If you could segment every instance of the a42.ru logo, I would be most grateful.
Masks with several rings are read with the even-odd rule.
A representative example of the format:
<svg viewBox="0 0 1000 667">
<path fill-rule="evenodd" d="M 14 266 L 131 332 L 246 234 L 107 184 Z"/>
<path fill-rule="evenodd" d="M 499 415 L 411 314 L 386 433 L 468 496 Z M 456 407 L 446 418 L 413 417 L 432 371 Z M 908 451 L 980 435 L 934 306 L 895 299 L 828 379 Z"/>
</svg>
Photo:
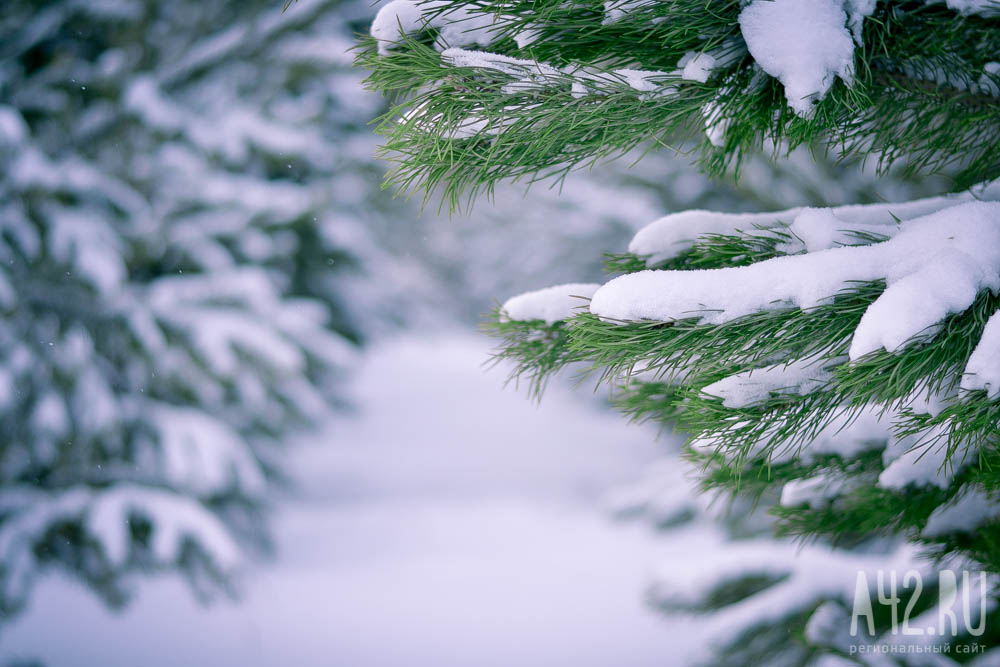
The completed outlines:
<svg viewBox="0 0 1000 667">
<path fill-rule="evenodd" d="M 952 570 L 943 570 L 938 573 L 936 591 L 931 587 L 925 588 L 922 574 L 915 570 L 908 570 L 900 578 L 894 570 L 876 572 L 875 581 L 871 581 L 867 572 L 861 569 L 857 576 L 850 629 L 850 634 L 855 637 L 866 630 L 869 637 L 876 634 L 876 626 L 872 595 L 873 591 L 878 604 L 888 608 L 890 616 L 889 634 L 909 636 L 946 636 L 955 637 L 962 634 L 978 637 L 985 632 L 989 589 L 986 573 L 963 571 L 959 574 Z M 936 594 L 936 603 L 927 608 L 925 596 Z M 913 611 L 925 609 L 915 616 Z"/>
</svg>

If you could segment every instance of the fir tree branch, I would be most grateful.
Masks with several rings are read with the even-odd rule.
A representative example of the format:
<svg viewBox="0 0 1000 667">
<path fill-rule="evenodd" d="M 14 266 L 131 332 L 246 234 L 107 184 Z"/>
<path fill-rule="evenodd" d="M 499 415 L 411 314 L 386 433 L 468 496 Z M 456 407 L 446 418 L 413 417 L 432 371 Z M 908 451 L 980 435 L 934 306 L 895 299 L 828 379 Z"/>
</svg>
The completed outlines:
<svg viewBox="0 0 1000 667">
<path fill-rule="evenodd" d="M 677 147 L 700 132 L 705 105 L 711 103 L 727 127 L 721 151 L 703 141 L 699 163 L 712 174 L 722 175 L 768 142 L 789 148 L 822 140 L 840 156 L 873 157 L 882 172 L 900 164 L 909 174 L 957 168 L 955 185 L 960 188 L 996 174 L 1000 168 L 1000 99 L 980 91 L 977 82 L 990 55 L 1000 52 L 1000 34 L 995 17 L 959 16 L 942 6 L 897 1 L 881 3 L 864 24 L 864 41 L 858 51 L 853 85 L 837 82 L 808 119 L 790 112 L 778 80 L 760 77 L 748 55 L 713 73 L 708 83 L 663 80 L 673 94 L 642 99 L 626 89 L 612 90 L 601 101 L 567 94 L 574 75 L 568 74 L 527 96 L 504 93 L 510 77 L 499 80 L 481 70 L 434 65 L 433 30 L 405 40 L 389 56 L 376 56 L 373 41 L 364 42 L 357 62 L 373 71 L 367 83 L 376 90 L 403 95 L 408 102 L 385 116 L 379 130 L 386 134 L 385 155 L 398 163 L 387 182 L 404 190 L 422 190 L 427 197 L 441 187 L 443 200 L 455 207 L 465 195 L 489 194 L 498 180 L 562 179 L 568 172 L 638 147 Z M 602 22 L 604 3 L 592 0 L 572 3 L 448 3 L 437 8 L 438 17 L 460 6 L 473 14 L 499 15 L 490 52 L 529 58 L 556 67 L 587 67 L 608 77 L 616 66 L 671 73 L 686 52 L 717 52 L 742 42 L 737 21 L 740 3 L 684 0 L 646 5 L 613 22 Z M 469 117 L 484 121 L 490 133 L 456 139 L 455 130 Z M 512 38 L 529 29 L 538 37 L 522 50 Z"/>
</svg>

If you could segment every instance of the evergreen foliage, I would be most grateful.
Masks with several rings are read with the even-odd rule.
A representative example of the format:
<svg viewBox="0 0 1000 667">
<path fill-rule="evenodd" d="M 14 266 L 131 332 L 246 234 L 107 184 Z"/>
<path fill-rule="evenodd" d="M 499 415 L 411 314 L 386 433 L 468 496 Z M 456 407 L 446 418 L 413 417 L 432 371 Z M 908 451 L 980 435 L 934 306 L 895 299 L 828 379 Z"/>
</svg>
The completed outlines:
<svg viewBox="0 0 1000 667">
<path fill-rule="evenodd" d="M 745 47 L 737 20 L 743 5 L 735 0 L 650 2 L 424 2 L 421 18 L 393 49 L 379 55 L 375 38 L 365 42 L 357 60 L 372 72 L 367 83 L 400 102 L 383 117 L 378 129 L 385 137 L 384 154 L 398 164 L 388 177 L 393 186 L 433 193 L 438 186 L 453 205 L 490 188 L 500 180 L 563 177 L 570 170 L 644 146 L 680 146 L 693 130 L 723 128 L 724 136 L 703 140 L 696 150 L 701 166 L 717 176 L 768 145 L 785 149 L 821 141 L 838 154 L 874 160 L 884 169 L 903 164 L 908 171 L 925 173 L 954 165 L 956 186 L 967 187 L 998 171 L 997 70 L 989 66 L 1000 52 L 996 20 L 989 12 L 959 15 L 941 3 L 881 1 L 864 20 L 851 86 L 838 79 L 807 117 L 792 112 L 777 78 L 765 76 Z M 508 58 L 483 68 L 432 46 L 489 45 L 489 53 Z M 693 54 L 710 55 L 714 66 L 700 81 L 685 75 L 681 61 Z M 631 72 L 642 72 L 644 86 L 634 87 Z M 444 38 L 435 34 L 440 23 L 451 24 Z M 396 16 L 385 16 L 386 25 L 395 28 Z M 394 41 L 390 29 L 382 40 Z"/>
<path fill-rule="evenodd" d="M 501 341 L 497 357 L 513 361 L 514 375 L 540 394 L 551 374 L 569 366 L 595 373 L 628 415 L 675 426 L 692 436 L 685 455 L 697 465 L 700 489 L 772 503 L 777 533 L 845 548 L 801 566 L 804 571 L 847 568 L 852 578 L 803 597 L 791 570 L 777 575 L 765 566 L 722 581 L 722 587 L 683 607 L 721 609 L 720 618 L 748 634 L 728 636 L 714 662 L 725 664 L 887 664 L 848 654 L 844 624 L 857 569 L 881 564 L 904 571 L 930 555 L 940 564 L 998 572 L 997 400 L 990 358 L 995 360 L 998 266 L 973 260 L 971 247 L 994 248 L 1000 217 L 995 201 L 997 184 L 971 185 L 1000 177 L 999 9 L 993 2 L 808 2 L 834 10 L 835 26 L 853 45 L 849 62 L 803 100 L 792 97 L 793 80 L 751 47 L 743 12 L 768 0 L 745 2 L 411 2 L 397 0 L 384 8 L 358 55 L 373 88 L 392 95 L 397 105 L 380 122 L 386 157 L 395 162 L 388 184 L 441 198 L 452 207 L 492 191 L 499 180 L 562 180 L 572 169 L 635 150 L 692 146 L 701 167 L 716 176 L 740 170 L 763 148 L 776 159 L 797 146 L 822 146 L 818 153 L 874 161 L 880 173 L 949 174 L 961 195 L 895 204 L 781 211 L 742 217 L 696 211 L 659 219 L 636 236 L 628 252 L 607 255 L 608 272 L 622 274 L 553 319 L 547 293 L 522 294 L 496 310 L 487 328 Z M 932 281 L 903 280 L 895 264 L 799 301 L 759 289 L 746 313 L 730 304 L 758 278 L 794 265 L 809 283 L 809 271 L 886 252 L 917 229 L 957 230 L 981 213 L 984 223 Z M 789 633 L 767 634 L 788 622 L 797 628 L 802 651 L 784 654 L 777 648 Z M 932 312 L 936 315 L 893 344 L 884 332 L 901 327 Z M 775 606 L 750 625 L 738 622 L 756 599 Z M 856 354 L 860 331 L 874 327 L 882 342 Z M 656 290 L 672 278 L 698 296 Z M 971 637 L 920 639 L 957 648 Z M 895 642 L 880 624 L 871 642 Z M 941 235 L 940 250 L 956 238 Z"/>
<path fill-rule="evenodd" d="M 277 446 L 291 430 L 327 414 L 362 331 L 379 315 L 379 304 L 363 303 L 367 320 L 345 294 L 371 253 L 358 212 L 372 210 L 365 119 L 379 110 L 378 100 L 348 94 L 359 78 L 345 53 L 367 8 L 361 3 L 318 1 L 294 15 L 269 2 L 25 2 L 14 0 L 0 14 L 0 438 L 0 618 L 21 609 L 39 572 L 55 568 L 82 579 L 113 605 L 126 601 L 131 575 L 174 567 L 187 575 L 200 595 L 227 589 L 245 548 L 265 546 L 261 523 L 268 482 L 278 474 Z"/>
</svg>

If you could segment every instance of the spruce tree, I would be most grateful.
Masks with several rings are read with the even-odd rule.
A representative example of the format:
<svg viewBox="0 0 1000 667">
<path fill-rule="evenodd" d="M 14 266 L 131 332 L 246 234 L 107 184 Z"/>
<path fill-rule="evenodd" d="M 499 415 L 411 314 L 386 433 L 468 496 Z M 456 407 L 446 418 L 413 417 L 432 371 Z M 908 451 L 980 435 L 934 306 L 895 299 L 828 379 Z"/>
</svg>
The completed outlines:
<svg viewBox="0 0 1000 667">
<path fill-rule="evenodd" d="M 346 54 L 368 8 L 362 3 L 318 1 L 292 15 L 267 0 L 257 2 L 125 0 L 113 3 L 11 1 L 0 14 L 0 434 L 0 619 L 22 608 L 39 573 L 54 569 L 82 579 L 111 604 L 126 601 L 130 579 L 142 572 L 176 570 L 188 576 L 198 594 L 227 589 L 247 550 L 267 545 L 261 525 L 269 481 L 280 474 L 279 447 L 292 430 L 327 415 L 360 336 L 390 309 L 377 294 L 350 296 L 361 266 L 383 260 L 369 240 L 367 227 L 397 211 L 372 207 L 378 177 L 368 159 L 374 143 L 364 125 L 379 108 L 378 96 L 352 93 L 360 77 Z"/>
<path fill-rule="evenodd" d="M 762 150 L 779 162 L 796 146 L 920 178 L 947 177 L 949 194 L 894 203 L 791 209 L 753 215 L 687 210 L 658 219 L 637 234 L 626 251 L 603 247 L 612 281 L 560 285 L 512 298 L 496 310 L 490 328 L 503 341 L 499 356 L 515 362 L 515 374 L 540 392 L 548 376 L 569 365 L 587 367 L 609 386 L 619 407 L 629 416 L 677 426 L 690 435 L 685 455 L 696 463 L 700 489 L 771 503 L 777 533 L 843 547 L 802 574 L 776 574 L 763 565 L 736 578 L 719 575 L 739 590 L 713 596 L 712 606 L 745 611 L 756 598 L 772 613 L 755 619 L 730 613 L 729 624 L 739 629 L 716 659 L 722 664 L 747 664 L 748 655 L 778 657 L 777 645 L 748 640 L 795 617 L 807 651 L 783 655 L 780 664 L 887 664 L 885 655 L 852 656 L 846 624 L 857 571 L 880 564 L 886 569 L 922 568 L 931 584 L 945 566 L 1000 572 L 997 433 L 1000 378 L 1000 202 L 1000 76 L 1000 7 L 996 2 L 850 0 L 426 2 L 392 1 L 377 16 L 357 60 L 371 70 L 369 84 L 397 102 L 380 124 L 391 185 L 460 207 L 504 181 L 561 180 L 608 157 L 666 147 L 689 151 L 707 174 L 733 176 Z M 956 647 L 976 641 L 993 647 L 990 634 L 870 640 L 883 645 L 899 641 L 956 649 L 939 664 L 965 660 Z M 809 585 L 841 567 L 851 577 L 825 588 Z M 930 657 L 900 655 L 890 659 L 919 665 Z M 875 636 L 889 627 L 880 615 Z"/>
</svg>

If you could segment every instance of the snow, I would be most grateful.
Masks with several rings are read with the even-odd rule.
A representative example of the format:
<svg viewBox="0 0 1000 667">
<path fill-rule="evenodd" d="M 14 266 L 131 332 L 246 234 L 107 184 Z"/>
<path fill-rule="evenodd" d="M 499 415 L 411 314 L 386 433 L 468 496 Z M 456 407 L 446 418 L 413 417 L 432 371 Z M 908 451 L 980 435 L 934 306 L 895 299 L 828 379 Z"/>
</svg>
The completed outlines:
<svg viewBox="0 0 1000 667">
<path fill-rule="evenodd" d="M 945 0 L 947 7 L 962 14 L 978 14 L 986 16 L 997 16 L 1000 12 L 1000 8 L 995 0 Z M 933 4 L 941 2 L 943 0 L 928 0 L 929 4 Z"/>
<path fill-rule="evenodd" d="M 502 88 L 502 93 L 510 95 L 536 90 L 547 86 L 563 84 L 569 80 L 573 97 L 581 97 L 588 94 L 601 93 L 612 88 L 613 84 L 624 83 L 633 89 L 645 93 L 656 92 L 667 94 L 673 91 L 674 87 L 660 83 L 666 78 L 679 75 L 680 71 L 670 74 L 658 71 L 618 69 L 607 72 L 592 68 L 567 66 L 563 70 L 535 60 L 523 59 L 488 52 L 449 47 L 441 53 L 442 62 L 457 67 L 477 68 L 497 71 L 517 79 Z M 457 134 L 456 138 L 471 136 L 480 131 L 477 125 L 484 122 L 477 119 L 468 119 L 467 124 L 478 129 L 472 132 L 464 131 Z M 419 116 L 420 107 L 416 107 L 409 114 Z M 436 124 L 432 121 L 427 124 L 431 130 Z"/>
<path fill-rule="evenodd" d="M 984 65 L 984 71 L 977 83 L 980 92 L 984 94 L 988 94 L 996 97 L 1000 97 L 1000 67 L 1000 62 L 989 62 Z"/>
<path fill-rule="evenodd" d="M 559 81 L 565 78 L 562 71 L 554 67 L 536 61 L 516 58 L 487 52 L 455 48 L 448 48 L 441 53 L 442 62 L 457 67 L 463 67 L 493 70 L 517 78 L 502 89 L 505 94 L 515 94 L 538 89 Z M 470 132 L 464 130 L 457 137 L 470 136 Z M 473 126 L 478 121 L 473 119 Z"/>
<path fill-rule="evenodd" d="M 780 505 L 787 507 L 793 507 L 804 504 L 814 507 L 820 507 L 828 501 L 842 494 L 851 488 L 851 481 L 843 478 L 832 478 L 826 475 L 820 474 L 811 477 L 793 480 L 784 484 L 781 491 Z"/>
<path fill-rule="evenodd" d="M 169 565 L 178 563 L 189 547 L 194 546 L 221 571 L 232 571 L 241 563 L 240 551 L 223 522 L 195 499 L 164 490 L 119 482 L 101 489 L 81 484 L 58 491 L 44 491 L 31 487 L 8 486 L 0 497 L 0 505 L 7 516 L 0 530 L 0 558 L 9 569 L 4 596 L 18 602 L 32 587 L 39 571 L 33 551 L 36 545 L 53 526 L 83 518 L 84 539 L 98 547 L 111 566 L 119 566 L 127 561 L 132 540 L 132 518 L 137 515 L 148 519 L 151 525 L 150 548 L 156 565 Z"/>
<path fill-rule="evenodd" d="M 0 501 L 6 515 L 4 523 L 0 527 L 0 560 L 5 564 L 6 574 L 1 593 L 6 600 L 20 601 L 27 595 L 36 573 L 34 544 L 55 524 L 81 514 L 90 495 L 84 490 L 79 488 L 44 493 L 37 489 L 11 485 L 4 489 Z"/>
<path fill-rule="evenodd" d="M 295 39 L 290 39 L 282 45 L 278 51 L 283 58 L 294 61 L 300 61 L 306 63 L 318 63 L 328 66 L 337 66 L 350 67 L 353 61 L 352 50 L 356 43 L 345 35 L 334 35 L 326 34 L 322 36 L 306 36 Z"/>
<path fill-rule="evenodd" d="M 299 372 L 305 368 L 305 362 L 301 350 L 254 316 L 236 308 L 227 310 L 211 307 L 178 307 L 171 311 L 159 310 L 162 317 L 192 332 L 192 341 L 198 348 L 205 362 L 220 374 L 231 375 L 237 372 L 243 363 L 239 357 L 239 351 L 247 351 L 271 368 L 289 373 Z"/>
<path fill-rule="evenodd" d="M 985 390 L 989 399 L 994 400 L 1000 396 L 1000 313 L 995 313 L 988 319 L 981 337 L 968 360 L 962 376 L 960 388 L 967 391 L 978 390 Z"/>
<path fill-rule="evenodd" d="M 16 394 L 14 374 L 8 368 L 0 366 L 0 409 L 4 410 L 9 409 Z"/>
<path fill-rule="evenodd" d="M 625 424 L 618 414 L 558 384 L 551 386 L 541 410 L 516 392 L 503 390 L 503 370 L 484 373 L 480 365 L 488 356 L 489 342 L 471 333 L 386 342 L 373 350 L 353 392 L 359 409 L 357 418 L 340 417 L 327 429 L 290 450 L 291 470 L 299 490 L 279 502 L 272 515 L 276 559 L 245 569 L 240 601 L 199 605 L 176 576 L 156 576 L 130 582 L 137 596 L 124 615 L 107 609 L 79 584 L 54 573 L 40 581 L 28 611 L 4 627 L 0 662 L 32 656 L 48 665 L 159 666 L 190 664 L 249 667 L 330 665 L 444 667 L 572 664 L 587 667 L 621 664 L 653 667 L 694 652 L 705 639 L 698 620 L 662 616 L 642 600 L 649 565 L 690 558 L 697 530 L 672 543 L 644 525 L 619 523 L 600 513 L 605 492 L 636 477 L 662 450 L 654 442 L 654 431 Z M 108 544 L 121 513 L 108 506 Z M 59 641 L 52 641 L 52 627 L 59 627 Z"/>
<path fill-rule="evenodd" d="M 462 5 L 451 5 L 455 8 L 432 17 L 430 21 L 431 25 L 438 28 L 439 32 L 435 45 L 438 49 L 444 49 L 451 46 L 461 46 L 473 44 L 485 47 L 494 41 L 497 35 L 495 15 L 490 12 L 479 12 L 466 8 Z M 453 4 L 446 1 L 442 3 L 429 2 L 420 4 L 422 9 L 433 10 L 439 6 Z"/>
<path fill-rule="evenodd" d="M 13 146 L 18 146 L 24 143 L 29 134 L 29 129 L 23 118 L 18 110 L 12 107 L 0 105 L 0 145 Z"/>
<path fill-rule="evenodd" d="M 148 287 L 146 300 L 153 314 L 160 320 L 185 333 L 205 363 L 216 372 L 229 377 L 237 375 L 246 367 L 241 354 L 249 354 L 278 375 L 293 376 L 306 368 L 305 350 L 334 364 L 349 364 L 354 356 L 349 345 L 341 338 L 323 329 L 326 312 L 315 302 L 283 298 L 267 271 L 259 267 L 220 267 L 214 274 L 172 275 L 159 278 Z"/>
<path fill-rule="evenodd" d="M 819 605 L 809 618 L 805 630 L 805 636 L 810 643 L 821 646 L 836 646 L 846 639 L 850 643 L 848 612 L 838 601 L 828 600 Z M 821 663 L 824 667 L 841 667 L 841 663 L 835 662 Z M 843 665 L 853 665 L 856 663 L 844 661 Z M 821 667 L 813 663 L 817 667 Z"/>
<path fill-rule="evenodd" d="M 93 366 L 85 366 L 83 370 L 79 370 L 71 400 L 72 412 L 77 422 L 76 427 L 81 434 L 89 435 L 107 432 L 117 426 L 121 417 L 119 404 L 106 378 L 99 373 Z M 93 350 L 89 347 L 88 352 Z"/>
<path fill-rule="evenodd" d="M 50 205 L 48 239 L 53 256 L 72 268 L 73 272 L 85 278 L 102 293 L 111 293 L 122 286 L 127 274 L 122 255 L 122 244 L 117 231 L 111 227 L 103 217 L 76 209 Z"/>
<path fill-rule="evenodd" d="M 524 49 L 537 41 L 542 35 L 541 29 L 530 28 L 514 34 L 514 39 L 519 49 Z"/>
<path fill-rule="evenodd" d="M 753 444 L 745 454 L 749 459 L 766 455 L 767 460 L 774 464 L 798 459 L 807 464 L 824 455 L 837 455 L 847 461 L 866 451 L 889 448 L 897 443 L 890 429 L 890 418 L 882 415 L 879 408 L 870 406 L 859 409 L 838 408 L 828 419 L 826 425 L 815 434 L 809 442 L 801 447 L 788 447 L 776 448 L 768 434 Z M 709 452 L 717 452 L 732 462 L 742 458 L 745 453 L 738 449 L 722 447 L 717 437 L 709 435 L 694 440 L 691 446 Z M 885 459 L 887 463 L 901 455 L 906 448 L 900 450 L 892 449 L 892 455 Z"/>
<path fill-rule="evenodd" d="M 791 254 L 803 248 L 807 253 L 847 245 L 857 244 L 857 232 L 887 236 L 891 236 L 895 230 L 886 228 L 885 224 L 850 223 L 838 217 L 831 208 L 804 208 L 795 217 L 788 229 L 794 236 L 794 240 L 783 245 L 781 249 Z"/>
<path fill-rule="evenodd" d="M 440 50 L 474 44 L 488 46 L 497 37 L 496 20 L 492 13 L 471 11 L 461 4 L 450 3 L 446 0 L 433 0 L 419 3 L 408 0 L 393 0 L 378 11 L 369 32 L 378 41 L 378 50 L 381 55 L 387 55 L 392 47 L 401 41 L 401 37 L 417 32 L 425 27 L 437 28 L 439 31 L 435 46 Z M 448 5 L 453 8 L 442 11 Z"/>
<path fill-rule="evenodd" d="M 655 265 L 678 255 L 692 247 L 699 238 L 711 234 L 720 234 L 731 235 L 741 231 L 751 231 L 757 226 L 773 227 L 783 223 L 788 225 L 800 209 L 791 209 L 787 211 L 763 213 L 721 213 L 694 209 L 671 214 L 658 219 L 641 229 L 633 238 L 628 247 L 628 251 L 646 259 L 647 265 Z"/>
<path fill-rule="evenodd" d="M 152 402 L 145 409 L 159 436 L 159 447 L 164 479 L 176 488 L 189 491 L 199 496 L 220 495 L 237 488 L 251 495 L 263 493 L 265 483 L 263 473 L 247 443 L 231 428 L 222 421 L 202 411 Z"/>
<path fill-rule="evenodd" d="M 713 70 L 717 65 L 716 58 L 710 54 L 691 51 L 685 54 L 678 63 L 678 68 L 682 68 L 682 77 L 687 80 L 695 81 L 703 83 L 707 82 Z"/>
<path fill-rule="evenodd" d="M 916 446 L 908 449 L 892 461 L 879 475 L 878 482 L 879 487 L 894 489 L 904 489 L 907 485 L 928 486 L 934 485 L 946 490 L 959 467 L 958 462 L 951 463 L 947 461 L 947 447 L 940 445 Z M 891 448 L 886 451 L 891 455 Z"/>
<path fill-rule="evenodd" d="M 33 429 L 52 436 L 63 436 L 70 427 L 70 419 L 65 400 L 53 391 L 47 391 L 38 401 L 31 415 L 31 425 Z"/>
<path fill-rule="evenodd" d="M 1000 267 L 991 262 L 984 266 L 961 250 L 943 249 L 919 269 L 891 282 L 883 293 L 866 311 L 854 334 L 849 354 L 852 360 L 882 348 L 892 353 L 919 334 L 936 334 L 936 327 L 947 314 L 962 312 L 971 305 L 979 291 L 985 288 L 995 290 L 1000 287 Z M 982 242 L 992 242 L 987 235 Z"/>
<path fill-rule="evenodd" d="M 914 391 L 906 398 L 907 410 L 915 414 L 921 414 L 933 416 L 937 416 L 951 403 L 958 393 L 958 389 L 940 389 L 932 390 L 930 386 L 925 386 Z"/>
<path fill-rule="evenodd" d="M 724 147 L 725 143 L 725 134 L 728 128 L 729 121 L 721 116 L 721 111 L 719 106 L 713 102 L 708 102 L 702 108 L 702 113 L 705 123 L 705 134 L 711 144 L 718 148 Z"/>
<path fill-rule="evenodd" d="M 496 40 L 501 29 L 502 18 L 497 18 L 488 12 L 476 12 L 461 5 L 439 0 L 416 2 L 409 0 L 393 0 L 381 8 L 372 23 L 369 34 L 377 40 L 379 55 L 388 55 L 392 47 L 399 43 L 402 37 L 416 33 L 425 28 L 436 28 L 439 32 L 434 46 L 440 51 L 474 44 L 484 47 Z M 539 29 L 529 27 L 513 35 L 519 49 L 527 48 L 542 35 Z M 452 9 L 440 11 L 451 4 Z"/>
<path fill-rule="evenodd" d="M 148 221 L 151 217 L 149 205 L 141 195 L 129 185 L 77 157 L 72 157 L 59 161 L 52 161 L 32 144 L 18 152 L 9 173 L 11 180 L 16 186 L 28 188 L 37 187 L 58 192 L 64 191 L 79 197 L 82 202 L 92 202 L 96 199 L 108 201 L 127 213 L 135 224 Z"/>
<path fill-rule="evenodd" d="M 514 321 L 526 321 L 541 320 L 550 325 L 569 318 L 586 308 L 587 301 L 601 285 L 593 283 L 569 283 L 526 293 L 508 299 L 500 309 L 508 319 Z"/>
<path fill-rule="evenodd" d="M 384 56 L 389 53 L 390 46 L 400 41 L 401 36 L 414 33 L 421 29 L 425 22 L 421 8 L 409 0 L 393 0 L 380 9 L 373 20 L 370 30 L 371 36 L 377 40 L 379 53 Z"/>
<path fill-rule="evenodd" d="M 152 527 L 151 552 L 159 565 L 179 562 L 187 545 L 193 542 L 222 571 L 231 571 L 241 563 L 241 552 L 223 522 L 204 508 L 197 500 L 166 491 L 125 484 L 117 484 L 95 495 L 94 499 L 87 512 L 86 527 L 101 546 L 104 554 L 113 564 L 120 565 L 126 560 L 131 539 L 131 521 L 134 516 L 146 518 Z"/>
<path fill-rule="evenodd" d="M 824 367 L 835 361 L 811 358 L 795 361 L 790 363 L 760 368 L 729 376 L 708 385 L 702 389 L 702 393 L 722 398 L 724 406 L 732 409 L 746 407 L 766 400 L 773 394 L 806 394 L 811 393 L 823 387 L 832 376 Z"/>
<path fill-rule="evenodd" d="M 857 663 L 853 661 L 835 654 L 829 653 L 820 655 L 810 663 L 810 667 L 856 667 Z"/>
<path fill-rule="evenodd" d="M 124 92 L 124 102 L 127 109 L 140 118 L 147 126 L 171 133 L 182 133 L 196 146 L 210 153 L 217 153 L 234 162 L 245 162 L 252 147 L 272 153 L 287 155 L 302 155 L 321 164 L 327 157 L 320 147 L 326 140 L 312 128 L 302 128 L 291 123 L 279 121 L 257 109 L 239 106 L 225 109 L 226 123 L 221 125 L 205 117 L 205 113 L 194 112 L 165 94 L 152 76 L 139 76 L 130 82 Z M 212 174 L 218 180 L 218 174 Z"/>
<path fill-rule="evenodd" d="M 711 494 L 702 494 L 697 484 L 695 466 L 674 455 L 657 460 L 645 467 L 639 479 L 616 487 L 604 495 L 603 503 L 612 514 L 621 517 L 629 517 L 641 514 L 656 524 L 670 523 L 696 510 L 706 511 L 711 501 Z"/>
<path fill-rule="evenodd" d="M 734 38 L 726 41 L 720 46 L 707 52 L 689 51 L 678 61 L 676 74 L 686 80 L 706 83 L 714 71 L 727 68 L 739 61 L 747 53 L 746 48 L 742 41 Z"/>
<path fill-rule="evenodd" d="M 649 7 L 653 4 L 648 0 L 605 0 L 603 5 L 604 9 L 604 16 L 602 20 L 602 25 L 610 25 L 619 21 L 634 11 Z"/>
<path fill-rule="evenodd" d="M 876 406 L 867 406 L 859 411 L 842 411 L 825 427 L 819 432 L 804 450 L 802 457 L 807 462 L 818 455 L 827 454 L 836 454 L 846 460 L 856 457 L 862 452 L 885 447 L 892 437 L 889 418 L 881 413 L 881 409 Z"/>
<path fill-rule="evenodd" d="M 651 266 L 676 256 L 691 247 L 700 237 L 711 234 L 734 235 L 741 233 L 752 233 L 758 229 L 780 229 L 792 227 L 796 234 L 810 241 L 806 246 L 785 248 L 787 252 L 827 249 L 851 242 L 850 230 L 875 232 L 891 237 L 897 230 L 897 222 L 923 216 L 964 201 L 1000 199 L 1000 181 L 964 193 L 920 199 L 905 202 L 839 206 L 822 209 L 799 207 L 779 211 L 758 213 L 725 213 L 694 209 L 663 216 L 644 227 L 634 237 L 628 247 L 629 252 L 647 258 L 647 265 Z"/>
<path fill-rule="evenodd" d="M 921 536 L 930 538 L 941 537 L 951 533 L 972 532 L 985 522 L 1000 518 L 1000 505 L 979 486 L 971 486 L 961 491 L 958 498 L 949 503 L 935 508 L 921 532 Z"/>
<path fill-rule="evenodd" d="M 848 26 L 856 44 L 861 45 L 863 36 L 863 21 L 874 12 L 876 4 L 876 0 L 845 0 L 844 5 L 847 12 L 848 20 Z"/>
<path fill-rule="evenodd" d="M 847 16 L 840 0 L 754 0 L 742 10 L 739 18 L 740 28 L 749 50 L 756 62 L 769 74 L 782 82 L 789 105 L 799 116 L 810 116 L 813 104 L 824 97 L 837 76 L 850 86 L 853 80 L 854 41 L 847 27 Z"/>
<path fill-rule="evenodd" d="M 696 319 L 705 324 L 719 324 L 756 312 L 796 307 L 804 310 L 828 303 L 836 293 L 860 281 L 886 280 L 887 289 L 866 311 L 854 334 L 849 353 L 851 361 L 883 348 L 891 353 L 950 314 L 968 309 L 980 289 L 1000 290 L 1000 203 L 971 201 L 903 222 L 891 240 L 866 246 L 832 248 L 803 255 L 782 256 L 748 266 L 698 271 L 643 271 L 614 279 L 595 292 L 589 309 L 597 316 L 615 321 Z"/>
<path fill-rule="evenodd" d="M 659 90 L 665 93 L 671 92 L 675 89 L 670 86 L 661 86 L 655 80 L 671 76 L 660 71 L 625 69 L 613 70 L 613 74 L 621 78 L 633 89 L 643 92 L 653 92 Z"/>
<path fill-rule="evenodd" d="M 775 584 L 703 618 L 703 629 L 716 646 L 737 640 L 756 626 L 783 622 L 792 610 L 804 611 L 826 599 L 853 599 L 859 570 L 865 572 L 871 585 L 876 582 L 877 572 L 895 570 L 903 572 L 913 568 L 926 573 L 928 565 L 917 560 L 916 550 L 907 544 L 887 553 L 861 553 L 838 550 L 822 545 L 788 543 L 775 540 L 753 539 L 726 544 L 723 548 L 702 548 L 697 557 L 683 563 L 672 562 L 657 571 L 651 593 L 653 599 L 667 604 L 676 602 L 697 603 L 719 584 L 753 575 L 766 575 L 782 579 Z M 699 663 L 706 663 L 712 657 L 705 651 Z"/>
</svg>

